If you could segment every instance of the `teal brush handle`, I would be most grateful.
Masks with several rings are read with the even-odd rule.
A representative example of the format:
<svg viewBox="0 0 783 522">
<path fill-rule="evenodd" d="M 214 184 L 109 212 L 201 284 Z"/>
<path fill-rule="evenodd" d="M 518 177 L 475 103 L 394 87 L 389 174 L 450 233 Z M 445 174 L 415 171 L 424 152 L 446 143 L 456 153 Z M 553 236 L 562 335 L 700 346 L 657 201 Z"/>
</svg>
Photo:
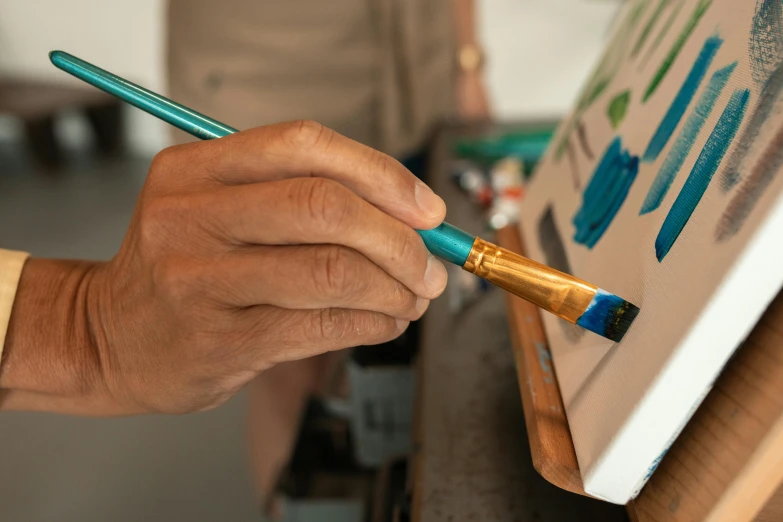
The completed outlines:
<svg viewBox="0 0 783 522">
<path fill-rule="evenodd" d="M 60 69 L 196 137 L 206 140 L 224 137 L 237 132 L 237 130 L 151 91 L 62 51 L 54 51 L 50 53 L 51 62 Z M 435 255 L 459 266 L 464 266 L 476 238 L 457 228 L 444 222 L 433 230 L 418 231 L 428 249 Z"/>
</svg>

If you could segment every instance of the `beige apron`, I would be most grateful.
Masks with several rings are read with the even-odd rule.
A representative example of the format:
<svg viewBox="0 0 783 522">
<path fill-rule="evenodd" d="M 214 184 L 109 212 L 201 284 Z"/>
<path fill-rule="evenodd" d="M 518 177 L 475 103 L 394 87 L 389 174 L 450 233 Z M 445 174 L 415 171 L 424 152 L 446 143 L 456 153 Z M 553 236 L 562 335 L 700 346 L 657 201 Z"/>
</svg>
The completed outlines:
<svg viewBox="0 0 783 522">
<path fill-rule="evenodd" d="M 435 124 L 452 113 L 454 62 L 451 0 L 169 0 L 168 64 L 170 96 L 180 102 L 239 129 L 295 119 L 317 120 L 343 134 L 400 158 L 415 151 L 423 145 Z"/>
</svg>

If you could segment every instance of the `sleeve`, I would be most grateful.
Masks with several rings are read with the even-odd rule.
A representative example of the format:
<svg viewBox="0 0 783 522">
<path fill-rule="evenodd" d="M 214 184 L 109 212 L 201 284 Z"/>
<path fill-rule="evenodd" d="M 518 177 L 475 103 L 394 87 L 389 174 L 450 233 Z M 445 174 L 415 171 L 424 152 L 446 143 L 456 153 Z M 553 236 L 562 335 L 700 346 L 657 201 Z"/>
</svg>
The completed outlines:
<svg viewBox="0 0 783 522">
<path fill-rule="evenodd" d="M 0 249 L 0 357 L 2 357 L 3 348 L 15 297 L 23 266 L 29 254 L 22 252 L 11 251 Z"/>
</svg>

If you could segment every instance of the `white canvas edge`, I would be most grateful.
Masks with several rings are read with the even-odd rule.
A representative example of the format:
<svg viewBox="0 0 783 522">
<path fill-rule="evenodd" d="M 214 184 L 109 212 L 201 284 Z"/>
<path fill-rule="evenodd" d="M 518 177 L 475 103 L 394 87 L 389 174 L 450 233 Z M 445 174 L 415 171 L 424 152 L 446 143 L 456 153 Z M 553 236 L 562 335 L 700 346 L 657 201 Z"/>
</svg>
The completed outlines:
<svg viewBox="0 0 783 522">
<path fill-rule="evenodd" d="M 665 452 L 678 436 L 709 390 L 723 367 L 735 350 L 746 337 L 783 285 L 783 197 L 779 197 L 771 210 L 688 333 L 624 425 L 595 464 L 582 475 L 586 493 L 613 503 L 625 504 L 638 494 Z"/>
</svg>

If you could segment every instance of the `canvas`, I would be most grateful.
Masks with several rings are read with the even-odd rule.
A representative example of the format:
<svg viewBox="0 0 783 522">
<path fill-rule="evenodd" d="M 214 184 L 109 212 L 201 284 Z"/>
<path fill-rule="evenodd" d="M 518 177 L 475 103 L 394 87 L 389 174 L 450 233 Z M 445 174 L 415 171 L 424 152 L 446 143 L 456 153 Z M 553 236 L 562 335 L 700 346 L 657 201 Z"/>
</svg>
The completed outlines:
<svg viewBox="0 0 783 522">
<path fill-rule="evenodd" d="M 624 503 L 636 495 L 708 391 L 713 381 L 783 284 L 783 2 L 777 0 L 631 0 L 607 50 L 529 184 L 520 220 L 530 257 L 591 282 L 638 305 L 642 311 L 621 343 L 615 344 L 544 313 L 544 321 L 586 491 L 611 502 Z"/>
</svg>

